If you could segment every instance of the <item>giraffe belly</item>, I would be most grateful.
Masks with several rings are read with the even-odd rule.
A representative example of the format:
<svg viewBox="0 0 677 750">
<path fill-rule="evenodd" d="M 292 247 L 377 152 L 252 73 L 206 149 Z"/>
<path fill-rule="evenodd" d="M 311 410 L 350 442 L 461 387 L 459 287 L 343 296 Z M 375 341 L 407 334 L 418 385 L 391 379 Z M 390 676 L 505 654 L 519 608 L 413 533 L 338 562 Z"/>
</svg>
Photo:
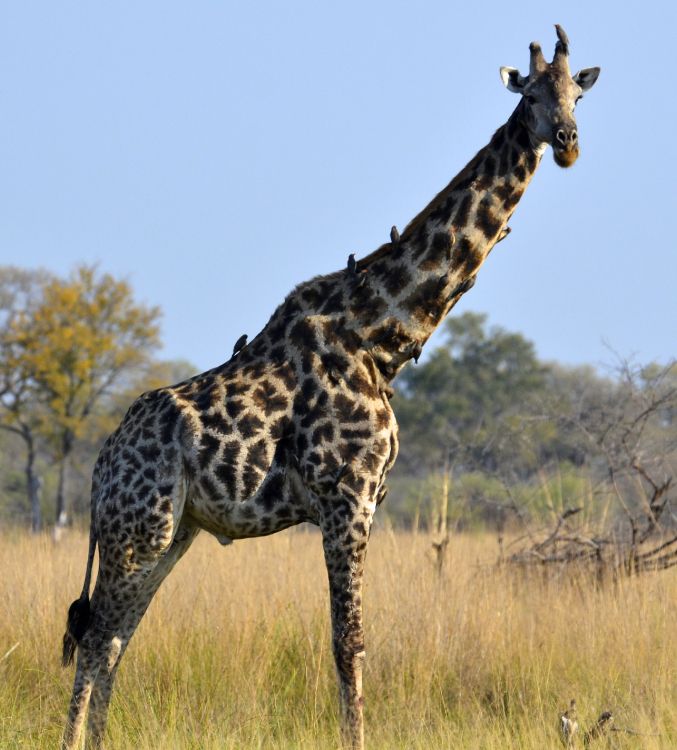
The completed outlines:
<svg viewBox="0 0 677 750">
<path fill-rule="evenodd" d="M 189 490 L 185 510 L 201 527 L 214 535 L 222 545 L 237 539 L 268 535 L 305 521 L 313 521 L 314 517 L 307 494 L 294 471 L 274 464 L 262 478 L 251 496 L 244 497 L 235 493 L 231 494 L 217 485 L 213 486 L 197 477 L 194 485 Z M 212 492 L 206 491 L 207 486 Z"/>
</svg>

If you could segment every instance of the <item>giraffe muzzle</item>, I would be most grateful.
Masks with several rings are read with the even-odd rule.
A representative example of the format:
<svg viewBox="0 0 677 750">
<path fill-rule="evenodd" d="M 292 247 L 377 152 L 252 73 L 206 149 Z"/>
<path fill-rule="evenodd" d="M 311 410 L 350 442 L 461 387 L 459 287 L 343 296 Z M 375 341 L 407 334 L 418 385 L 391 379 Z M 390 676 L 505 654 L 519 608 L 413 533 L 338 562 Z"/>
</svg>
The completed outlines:
<svg viewBox="0 0 677 750">
<path fill-rule="evenodd" d="M 561 167 L 566 168 L 572 166 L 578 158 L 579 152 L 577 129 L 560 127 L 555 132 L 553 140 L 553 153 L 555 162 Z"/>
</svg>

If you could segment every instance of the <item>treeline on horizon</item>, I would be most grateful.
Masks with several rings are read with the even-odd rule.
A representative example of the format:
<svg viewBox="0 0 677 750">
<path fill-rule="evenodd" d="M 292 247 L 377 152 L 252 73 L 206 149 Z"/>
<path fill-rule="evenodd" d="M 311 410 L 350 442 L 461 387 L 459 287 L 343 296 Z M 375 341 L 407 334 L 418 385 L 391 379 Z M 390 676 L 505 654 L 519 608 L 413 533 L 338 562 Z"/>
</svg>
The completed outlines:
<svg viewBox="0 0 677 750">
<path fill-rule="evenodd" d="M 618 359 L 606 375 L 591 366 L 572 367 L 538 359 L 533 343 L 520 334 L 489 325 L 484 314 L 465 312 L 446 319 L 441 342 L 417 365 L 409 364 L 396 380 L 392 403 L 400 425 L 400 455 L 390 480 L 390 493 L 379 514 L 386 522 L 406 527 L 499 529 L 518 524 L 525 526 L 575 510 L 611 528 L 640 516 L 651 524 L 651 503 L 660 505 L 661 522 L 670 521 L 672 480 L 677 464 L 677 366 L 675 362 L 638 364 Z M 102 444 L 138 393 L 192 376 L 197 371 L 189 362 L 159 360 L 161 310 L 138 303 L 126 282 L 83 264 L 64 279 L 42 270 L 0 267 L 0 526 L 63 527 L 88 516 L 91 469 Z"/>
</svg>

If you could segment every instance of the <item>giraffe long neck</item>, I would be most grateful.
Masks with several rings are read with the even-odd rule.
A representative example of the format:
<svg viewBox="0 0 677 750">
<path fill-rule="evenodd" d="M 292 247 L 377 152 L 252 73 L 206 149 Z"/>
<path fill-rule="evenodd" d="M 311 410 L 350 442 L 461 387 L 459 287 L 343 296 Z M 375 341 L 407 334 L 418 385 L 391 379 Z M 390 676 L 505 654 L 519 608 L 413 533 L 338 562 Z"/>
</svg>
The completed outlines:
<svg viewBox="0 0 677 750">
<path fill-rule="evenodd" d="M 495 244 L 505 235 L 504 230 L 538 165 L 544 146 L 533 143 L 522 119 L 521 103 L 506 123 L 496 131 L 490 142 L 468 164 L 407 226 L 398 242 L 386 245 L 359 262 L 357 268 L 358 280 L 348 300 L 348 323 L 366 343 L 379 369 L 390 380 L 407 360 L 420 354 L 420 349 L 453 306 L 472 283 L 480 267 Z M 373 303 L 376 296 L 382 304 Z"/>
<path fill-rule="evenodd" d="M 244 365 L 260 358 L 283 362 L 286 356 L 298 359 L 301 371 L 306 374 L 318 368 L 336 373 L 345 370 L 351 358 L 359 357 L 369 369 L 376 368 L 381 380 L 390 381 L 409 359 L 418 357 L 425 342 L 473 281 L 482 263 L 503 233 L 507 223 L 541 159 L 542 148 L 532 142 L 522 120 L 520 104 L 506 124 L 497 130 L 488 145 L 409 223 L 401 236 L 342 271 L 307 281 L 298 286 L 277 309 L 260 335 L 239 355 L 236 361 Z"/>
</svg>

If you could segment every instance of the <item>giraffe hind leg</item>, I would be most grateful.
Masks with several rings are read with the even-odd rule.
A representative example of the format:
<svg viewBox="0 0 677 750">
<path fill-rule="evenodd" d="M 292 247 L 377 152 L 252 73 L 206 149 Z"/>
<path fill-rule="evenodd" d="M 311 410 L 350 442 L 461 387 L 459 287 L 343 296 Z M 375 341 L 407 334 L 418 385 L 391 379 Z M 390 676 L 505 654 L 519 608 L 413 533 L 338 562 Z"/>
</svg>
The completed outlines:
<svg viewBox="0 0 677 750">
<path fill-rule="evenodd" d="M 144 578 L 150 573 L 149 567 L 128 571 L 124 571 L 118 567 L 108 568 L 106 558 L 102 556 L 98 577 L 91 600 L 91 613 L 88 627 L 78 643 L 76 672 L 66 728 L 62 744 L 62 750 L 73 750 L 78 747 L 88 709 L 91 724 L 92 706 L 92 697 L 95 692 L 95 687 L 102 675 L 111 670 L 112 653 L 116 646 L 129 602 L 133 600 L 140 589 Z M 91 746 L 91 738 L 87 736 L 87 747 Z"/>
<path fill-rule="evenodd" d="M 180 558 L 187 550 L 199 531 L 198 527 L 182 522 L 170 547 L 151 569 L 139 578 L 138 586 L 131 604 L 127 607 L 116 628 L 107 627 L 107 634 L 103 641 L 99 650 L 99 663 L 91 692 L 87 732 L 87 749 L 98 750 L 102 745 L 114 680 L 122 657 L 133 635 L 155 594 L 163 581 Z"/>
<path fill-rule="evenodd" d="M 147 562 L 144 566 L 130 569 L 107 565 L 105 552 L 102 556 L 98 577 L 92 597 L 89 624 L 78 645 L 76 672 L 65 732 L 63 737 L 62 750 L 75 750 L 78 746 L 89 706 L 87 747 L 100 747 L 105 726 L 114 677 L 120 658 L 159 585 L 178 559 L 186 550 L 197 533 L 196 528 L 185 526 L 178 529 L 174 539 L 165 554 Z"/>
<path fill-rule="evenodd" d="M 81 653 L 79 653 L 73 689 L 62 744 L 62 750 L 73 750 L 78 747 L 94 681 L 94 675 L 85 668 Z"/>
</svg>

